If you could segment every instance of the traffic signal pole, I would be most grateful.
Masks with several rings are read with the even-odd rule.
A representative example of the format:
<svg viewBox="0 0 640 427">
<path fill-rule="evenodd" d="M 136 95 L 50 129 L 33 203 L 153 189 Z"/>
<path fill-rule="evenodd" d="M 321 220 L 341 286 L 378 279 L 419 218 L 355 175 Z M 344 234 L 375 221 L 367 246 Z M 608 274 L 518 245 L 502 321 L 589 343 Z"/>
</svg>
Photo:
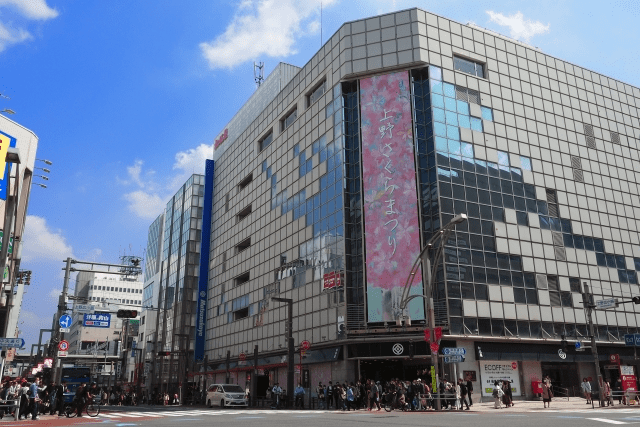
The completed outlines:
<svg viewBox="0 0 640 427">
<path fill-rule="evenodd" d="M 589 287 L 586 281 L 583 284 L 584 288 L 583 295 L 583 304 L 589 329 L 589 332 L 591 339 L 592 354 L 594 358 L 595 369 L 598 380 L 598 397 L 600 402 L 600 406 L 604 406 L 603 385 L 603 378 L 601 373 L 598 353 L 592 317 L 593 308 L 594 308 L 592 296 L 589 291 Z"/>
</svg>

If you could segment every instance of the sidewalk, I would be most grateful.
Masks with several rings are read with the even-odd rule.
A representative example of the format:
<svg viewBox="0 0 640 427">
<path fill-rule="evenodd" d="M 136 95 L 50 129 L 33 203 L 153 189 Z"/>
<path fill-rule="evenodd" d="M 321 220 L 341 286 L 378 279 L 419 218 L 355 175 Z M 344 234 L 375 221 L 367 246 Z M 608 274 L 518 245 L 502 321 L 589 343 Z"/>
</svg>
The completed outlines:
<svg viewBox="0 0 640 427">
<path fill-rule="evenodd" d="M 482 403 L 474 402 L 470 412 L 498 412 L 502 413 L 517 412 L 529 412 L 552 411 L 581 411 L 604 410 L 630 409 L 640 411 L 640 405 L 619 405 L 616 399 L 614 406 L 606 406 L 600 407 L 596 400 L 592 409 L 592 404 L 586 404 L 586 400 L 580 397 L 562 398 L 553 398 L 549 408 L 544 408 L 542 400 L 537 401 L 527 400 L 514 400 L 514 406 L 507 408 L 502 404 L 502 409 L 494 409 L 494 400 L 485 396 Z"/>
</svg>

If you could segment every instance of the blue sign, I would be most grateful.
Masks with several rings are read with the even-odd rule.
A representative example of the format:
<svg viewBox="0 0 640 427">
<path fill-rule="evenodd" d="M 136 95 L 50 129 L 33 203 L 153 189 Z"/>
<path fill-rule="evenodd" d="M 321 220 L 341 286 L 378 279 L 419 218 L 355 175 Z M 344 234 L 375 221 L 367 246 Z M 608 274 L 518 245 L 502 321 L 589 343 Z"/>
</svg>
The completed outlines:
<svg viewBox="0 0 640 427">
<path fill-rule="evenodd" d="M 640 347 L 640 334 L 636 334 L 634 335 L 635 339 L 635 346 L 636 346 Z"/>
<path fill-rule="evenodd" d="M 628 346 L 635 346 L 635 335 L 633 334 L 626 334 L 624 335 L 625 345 Z"/>
<path fill-rule="evenodd" d="M 99 313 L 97 312 L 92 314 L 90 313 L 85 313 L 83 320 L 83 326 L 88 327 L 92 327 L 109 328 L 110 324 L 111 314 L 107 313 Z"/>
<path fill-rule="evenodd" d="M 7 196 L 6 192 L 7 188 L 7 181 L 10 169 L 12 168 L 12 164 L 8 164 L 5 170 L 4 174 L 0 180 L 0 199 L 5 200 Z M 16 147 L 16 138 L 13 137 L 1 131 L 0 133 L 10 138 L 10 142 L 9 147 Z M 5 162 L 5 159 L 1 159 L 2 162 Z"/>
<path fill-rule="evenodd" d="M 196 312 L 195 344 L 194 357 L 196 361 L 201 361 L 204 359 L 206 324 L 206 317 L 207 301 L 209 264 L 211 233 L 211 224 L 213 196 L 214 168 L 214 160 L 205 160 L 205 178 L 204 201 L 202 227 L 201 250 L 197 301 Z"/>
<path fill-rule="evenodd" d="M 466 349 L 464 348 L 443 348 L 443 355 L 447 356 L 448 355 L 458 355 L 462 356 L 466 355 Z"/>
<path fill-rule="evenodd" d="M 61 328 L 68 328 L 70 327 L 72 323 L 72 319 L 70 315 L 66 314 L 63 314 L 59 319 L 59 324 Z"/>
<path fill-rule="evenodd" d="M 576 341 L 575 344 L 575 348 L 576 350 L 580 350 L 582 346 L 582 343 L 580 341 Z"/>
<path fill-rule="evenodd" d="M 461 355 L 453 355 L 451 356 L 445 356 L 444 359 L 444 363 L 455 363 L 462 362 L 464 361 L 464 357 Z"/>
<path fill-rule="evenodd" d="M 0 347 L 7 348 L 20 348 L 24 347 L 25 342 L 24 339 L 20 338 L 0 338 Z"/>
</svg>

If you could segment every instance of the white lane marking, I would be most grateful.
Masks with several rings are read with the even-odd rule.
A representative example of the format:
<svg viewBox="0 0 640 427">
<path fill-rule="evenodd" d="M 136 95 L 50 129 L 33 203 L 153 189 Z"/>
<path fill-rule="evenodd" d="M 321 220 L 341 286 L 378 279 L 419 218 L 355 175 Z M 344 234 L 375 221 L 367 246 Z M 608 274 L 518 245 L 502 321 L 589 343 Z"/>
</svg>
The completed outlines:
<svg viewBox="0 0 640 427">
<path fill-rule="evenodd" d="M 131 412 L 131 414 L 137 415 L 143 417 L 163 417 L 163 415 L 157 413 L 147 412 Z"/>
<path fill-rule="evenodd" d="M 101 417 L 114 418 L 118 418 L 121 416 L 119 415 L 109 414 L 101 413 L 97 416 Z"/>
<path fill-rule="evenodd" d="M 610 419 L 598 418 L 586 418 L 586 419 L 603 422 L 613 424 L 628 424 L 628 423 L 620 421 Z"/>
<path fill-rule="evenodd" d="M 119 416 L 124 417 L 129 417 L 138 418 L 143 416 L 141 415 L 137 415 L 134 413 L 124 412 L 119 415 Z"/>
</svg>

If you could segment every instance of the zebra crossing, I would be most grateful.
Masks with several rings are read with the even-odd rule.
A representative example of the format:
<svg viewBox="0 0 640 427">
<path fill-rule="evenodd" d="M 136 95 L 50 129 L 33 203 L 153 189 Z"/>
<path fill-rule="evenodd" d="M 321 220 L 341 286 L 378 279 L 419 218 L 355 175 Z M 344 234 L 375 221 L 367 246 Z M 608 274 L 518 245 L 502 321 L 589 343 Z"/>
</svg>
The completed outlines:
<svg viewBox="0 0 640 427">
<path fill-rule="evenodd" d="M 248 414 L 253 415 L 302 414 L 308 415 L 311 414 L 319 414 L 330 413 L 334 411 L 324 411 L 320 410 L 312 411 L 306 410 L 303 412 L 299 410 L 258 410 L 252 409 L 250 410 L 194 410 L 172 411 L 155 412 L 143 411 L 126 411 L 101 412 L 97 417 L 114 419 L 123 418 L 142 418 L 147 417 L 152 418 L 173 417 L 196 416 L 210 416 L 233 415 L 244 415 Z"/>
</svg>

